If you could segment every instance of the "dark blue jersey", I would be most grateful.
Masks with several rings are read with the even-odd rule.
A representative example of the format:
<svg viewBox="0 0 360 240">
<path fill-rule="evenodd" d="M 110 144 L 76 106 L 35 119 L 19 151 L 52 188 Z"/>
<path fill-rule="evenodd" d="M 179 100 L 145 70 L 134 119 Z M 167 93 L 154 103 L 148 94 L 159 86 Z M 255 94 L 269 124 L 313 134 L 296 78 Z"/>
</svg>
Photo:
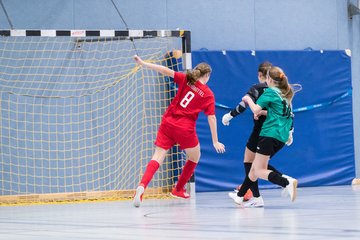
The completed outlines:
<svg viewBox="0 0 360 240">
<path fill-rule="evenodd" d="M 261 83 L 255 84 L 248 90 L 247 95 L 249 95 L 256 104 L 257 99 L 261 96 L 266 88 L 268 88 L 268 87 L 265 81 L 264 83 Z M 244 102 L 240 102 L 232 111 L 231 109 L 230 115 L 234 117 L 246 110 L 246 106 L 245 106 Z M 262 116 L 264 115 L 260 116 L 258 120 L 255 120 L 254 118 L 254 127 L 253 131 L 257 131 L 260 132 L 262 125 L 266 118 L 266 116 Z"/>
<path fill-rule="evenodd" d="M 251 87 L 247 93 L 247 95 L 249 95 L 252 99 L 254 102 L 255 104 L 257 100 L 260 96 L 261 96 L 266 88 L 268 88 L 268 86 L 265 81 L 264 83 L 262 83 L 256 84 Z"/>
</svg>

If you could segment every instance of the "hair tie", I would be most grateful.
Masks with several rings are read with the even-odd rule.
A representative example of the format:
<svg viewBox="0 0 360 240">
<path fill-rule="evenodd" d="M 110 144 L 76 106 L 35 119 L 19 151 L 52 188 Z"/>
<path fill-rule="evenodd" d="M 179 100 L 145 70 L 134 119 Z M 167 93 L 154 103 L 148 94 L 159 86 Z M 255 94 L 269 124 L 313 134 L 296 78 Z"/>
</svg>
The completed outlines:
<svg viewBox="0 0 360 240">
<path fill-rule="evenodd" d="M 279 78 L 282 80 L 285 76 L 285 74 L 284 73 L 280 73 Z"/>
</svg>

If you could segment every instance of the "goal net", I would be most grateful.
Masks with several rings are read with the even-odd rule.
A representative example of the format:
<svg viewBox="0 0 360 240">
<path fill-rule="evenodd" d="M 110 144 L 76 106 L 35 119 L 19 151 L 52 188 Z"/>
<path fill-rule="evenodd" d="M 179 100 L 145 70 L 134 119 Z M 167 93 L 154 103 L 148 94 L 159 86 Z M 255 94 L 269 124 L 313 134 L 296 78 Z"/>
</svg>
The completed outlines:
<svg viewBox="0 0 360 240">
<path fill-rule="evenodd" d="M 176 88 L 171 80 L 151 70 L 137 67 L 132 57 L 137 54 L 147 61 L 167 66 L 177 70 L 182 70 L 182 46 L 184 42 L 184 31 L 24 31 L 11 31 L 0 31 L 0 204 L 49 202 L 83 200 L 131 198 L 154 151 L 154 142 L 162 115 L 176 92 Z M 146 196 L 159 197 L 166 195 L 170 191 L 176 180 L 185 158 L 176 145 L 168 154 L 164 163 L 154 177 L 146 192 Z"/>
</svg>

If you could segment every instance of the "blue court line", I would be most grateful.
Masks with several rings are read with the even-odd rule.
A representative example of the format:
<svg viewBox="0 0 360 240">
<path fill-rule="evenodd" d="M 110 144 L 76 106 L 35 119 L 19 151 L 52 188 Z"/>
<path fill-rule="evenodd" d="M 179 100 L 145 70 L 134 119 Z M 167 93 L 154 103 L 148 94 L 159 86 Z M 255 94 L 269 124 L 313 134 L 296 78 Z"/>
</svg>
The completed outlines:
<svg viewBox="0 0 360 240">
<path fill-rule="evenodd" d="M 310 105 L 298 108 L 293 109 L 293 113 L 302 112 L 311 110 L 328 106 L 333 104 L 349 96 L 352 96 L 352 89 L 348 89 L 346 92 L 337 97 L 331 101 L 321 103 L 317 104 Z M 215 105 L 217 107 L 229 110 L 230 110 L 234 109 L 229 107 L 229 106 L 216 102 Z M 170 83 L 170 87 L 177 90 L 177 89 L 176 85 L 168 80 Z"/>
<path fill-rule="evenodd" d="M 294 114 L 295 113 L 298 112 L 302 112 L 311 110 L 327 106 L 331 105 L 347 97 L 352 95 L 352 89 L 350 89 L 338 97 L 330 101 L 325 102 L 317 104 L 310 105 L 298 108 L 293 109 Z M 225 109 L 231 110 L 234 108 L 231 108 L 225 105 L 219 103 L 215 103 L 216 107 L 219 107 Z"/>
</svg>

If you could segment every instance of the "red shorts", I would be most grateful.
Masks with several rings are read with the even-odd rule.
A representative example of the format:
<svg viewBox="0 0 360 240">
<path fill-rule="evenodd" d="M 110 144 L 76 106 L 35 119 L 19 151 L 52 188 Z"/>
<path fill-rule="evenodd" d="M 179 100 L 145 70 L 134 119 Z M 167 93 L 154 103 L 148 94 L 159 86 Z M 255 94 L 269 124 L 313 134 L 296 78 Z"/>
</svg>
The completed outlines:
<svg viewBox="0 0 360 240">
<path fill-rule="evenodd" d="M 167 150 L 169 149 L 176 144 L 179 144 L 181 149 L 192 148 L 198 145 L 199 141 L 196 133 L 195 128 L 181 128 L 165 121 L 166 122 L 163 121 L 160 125 L 155 143 L 155 145 L 164 149 Z"/>
</svg>

